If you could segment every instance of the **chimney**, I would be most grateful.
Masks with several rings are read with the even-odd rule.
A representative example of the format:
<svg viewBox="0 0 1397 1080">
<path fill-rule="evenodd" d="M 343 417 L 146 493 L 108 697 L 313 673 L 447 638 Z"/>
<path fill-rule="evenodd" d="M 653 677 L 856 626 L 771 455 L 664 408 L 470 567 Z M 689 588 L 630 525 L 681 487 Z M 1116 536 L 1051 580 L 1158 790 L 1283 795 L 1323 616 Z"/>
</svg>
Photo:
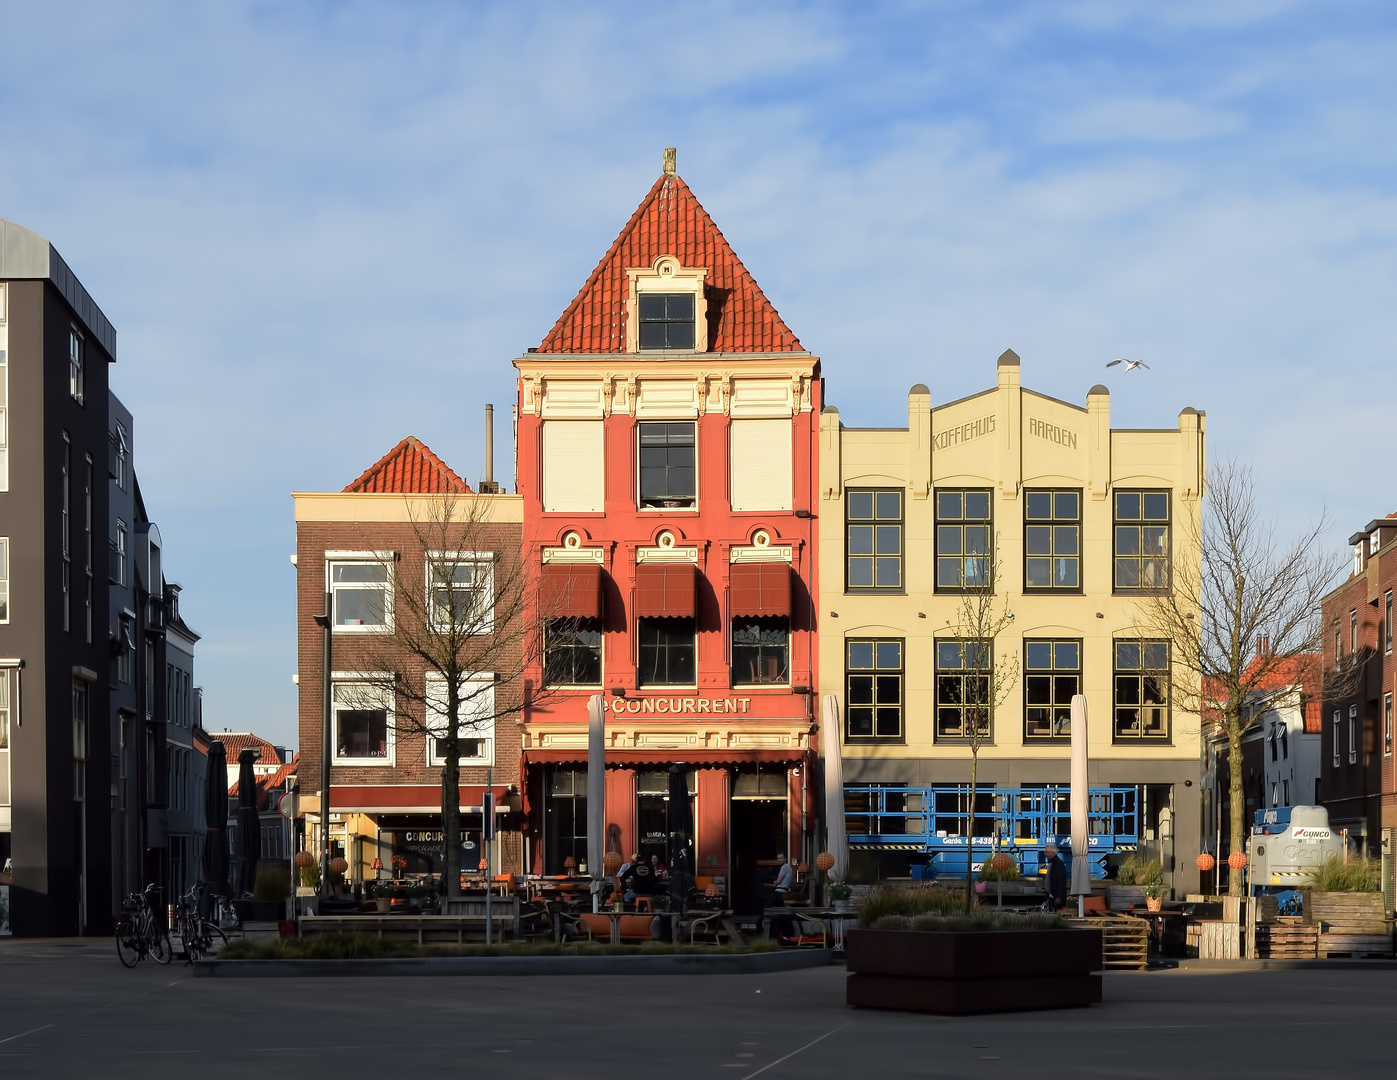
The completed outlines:
<svg viewBox="0 0 1397 1080">
<path fill-rule="evenodd" d="M 485 494 L 499 494 L 499 485 L 493 480 L 493 446 L 494 442 L 493 431 L 493 404 L 485 404 L 485 446 L 484 475 L 479 485 L 480 493 Z"/>
</svg>

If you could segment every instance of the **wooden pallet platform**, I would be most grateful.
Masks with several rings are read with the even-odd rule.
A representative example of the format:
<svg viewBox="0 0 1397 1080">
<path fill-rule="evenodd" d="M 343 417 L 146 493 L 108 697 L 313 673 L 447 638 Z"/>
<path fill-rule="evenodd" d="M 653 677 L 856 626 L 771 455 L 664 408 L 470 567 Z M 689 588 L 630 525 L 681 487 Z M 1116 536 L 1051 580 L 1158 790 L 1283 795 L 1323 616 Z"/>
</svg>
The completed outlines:
<svg viewBox="0 0 1397 1080">
<path fill-rule="evenodd" d="M 1146 970 L 1148 963 L 1149 924 L 1145 920 L 1117 913 L 1112 913 L 1108 915 L 1069 919 L 1072 925 L 1100 929 L 1102 933 L 1103 966 L 1105 970 Z"/>
<path fill-rule="evenodd" d="M 1390 957 L 1394 956 L 1393 939 L 1391 933 L 1379 934 L 1355 934 L 1324 932 L 1318 935 L 1318 953 L 1321 958 L 1344 956 L 1349 957 Z"/>
<path fill-rule="evenodd" d="M 1258 958 L 1314 959 L 1317 955 L 1318 932 L 1316 927 L 1304 924 L 1299 917 L 1283 917 L 1273 922 L 1263 923 L 1256 927 L 1256 954 Z"/>
</svg>

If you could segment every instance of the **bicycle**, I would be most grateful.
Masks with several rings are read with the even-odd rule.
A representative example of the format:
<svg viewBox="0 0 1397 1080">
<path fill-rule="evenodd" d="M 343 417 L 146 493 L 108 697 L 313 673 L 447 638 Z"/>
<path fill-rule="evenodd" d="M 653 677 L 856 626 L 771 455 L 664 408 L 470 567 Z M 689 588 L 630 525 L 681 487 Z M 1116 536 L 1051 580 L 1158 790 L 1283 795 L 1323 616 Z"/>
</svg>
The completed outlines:
<svg viewBox="0 0 1397 1080">
<path fill-rule="evenodd" d="M 228 943 L 228 937 L 218 923 L 203 916 L 202 892 L 204 886 L 196 885 L 177 902 L 175 912 L 176 926 L 186 963 L 191 964 L 196 960 L 216 952 Z"/>
<path fill-rule="evenodd" d="M 161 926 L 157 916 L 156 901 L 160 887 L 152 883 L 141 893 L 132 893 L 122 903 L 122 913 L 118 918 L 115 937 L 118 956 L 124 967 L 131 968 L 148 956 L 163 966 L 169 964 L 173 956 L 167 930 Z"/>
</svg>

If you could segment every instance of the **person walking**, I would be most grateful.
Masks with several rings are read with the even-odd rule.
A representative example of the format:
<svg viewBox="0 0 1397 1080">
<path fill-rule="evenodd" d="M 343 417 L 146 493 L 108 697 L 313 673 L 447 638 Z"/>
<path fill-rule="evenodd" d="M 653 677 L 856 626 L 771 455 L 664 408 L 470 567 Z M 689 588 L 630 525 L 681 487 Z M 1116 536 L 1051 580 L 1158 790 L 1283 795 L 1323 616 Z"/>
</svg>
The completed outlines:
<svg viewBox="0 0 1397 1080">
<path fill-rule="evenodd" d="M 1059 856 L 1057 845 L 1050 844 L 1045 847 L 1046 865 L 1045 890 L 1053 908 L 1059 910 L 1067 905 L 1067 873 L 1065 864 Z"/>
</svg>

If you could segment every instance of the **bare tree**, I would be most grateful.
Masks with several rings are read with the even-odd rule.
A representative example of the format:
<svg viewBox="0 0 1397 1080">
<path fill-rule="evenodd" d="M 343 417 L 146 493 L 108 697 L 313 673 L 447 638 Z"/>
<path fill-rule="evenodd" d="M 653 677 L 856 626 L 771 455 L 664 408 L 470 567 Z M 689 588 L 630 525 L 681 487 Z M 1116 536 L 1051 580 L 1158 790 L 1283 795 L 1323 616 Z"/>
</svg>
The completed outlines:
<svg viewBox="0 0 1397 1080">
<path fill-rule="evenodd" d="M 503 719 L 520 714 L 523 704 L 519 691 L 525 671 L 538 663 L 542 650 L 542 627 L 532 616 L 534 604 L 518 541 L 496 518 L 491 497 L 449 493 L 407 497 L 411 549 L 381 560 L 391 599 L 391 636 L 365 638 L 352 657 L 363 676 L 344 690 L 355 707 L 378 708 L 392 701 L 394 737 L 427 744 L 427 762 L 440 762 L 444 870 L 448 897 L 460 896 L 461 815 L 460 788 L 461 759 L 470 739 Z"/>
<path fill-rule="evenodd" d="M 997 710 L 1007 699 L 1019 677 L 1019 658 L 1017 652 L 996 656 L 996 647 L 999 636 L 1011 626 L 1014 617 L 1009 609 L 1007 592 L 996 598 L 995 581 L 1001 578 L 998 556 L 999 539 L 996 535 L 994 561 L 982 556 L 966 559 L 965 585 L 960 595 L 956 621 L 950 625 L 958 644 L 962 706 L 962 733 L 971 756 L 969 802 L 967 808 L 967 830 L 966 909 L 971 908 L 974 899 L 973 854 L 979 751 L 991 737 L 991 720 Z"/>
<path fill-rule="evenodd" d="M 1287 544 L 1276 541 L 1274 524 L 1259 515 L 1251 467 L 1227 460 L 1209 470 L 1207 498 L 1178 506 L 1172 575 L 1158 593 L 1142 598 L 1137 607 L 1137 627 L 1142 637 L 1167 639 L 1171 646 L 1173 670 L 1181 675 L 1173 689 L 1176 703 L 1204 717 L 1215 716 L 1229 752 L 1229 843 L 1232 852 L 1246 851 L 1241 742 L 1256 718 L 1294 691 L 1295 681 L 1321 645 L 1321 601 L 1336 578 L 1340 565 L 1320 546 L 1327 525 L 1325 515 Z M 1242 874 L 1230 874 L 1229 894 L 1242 895 Z"/>
</svg>

